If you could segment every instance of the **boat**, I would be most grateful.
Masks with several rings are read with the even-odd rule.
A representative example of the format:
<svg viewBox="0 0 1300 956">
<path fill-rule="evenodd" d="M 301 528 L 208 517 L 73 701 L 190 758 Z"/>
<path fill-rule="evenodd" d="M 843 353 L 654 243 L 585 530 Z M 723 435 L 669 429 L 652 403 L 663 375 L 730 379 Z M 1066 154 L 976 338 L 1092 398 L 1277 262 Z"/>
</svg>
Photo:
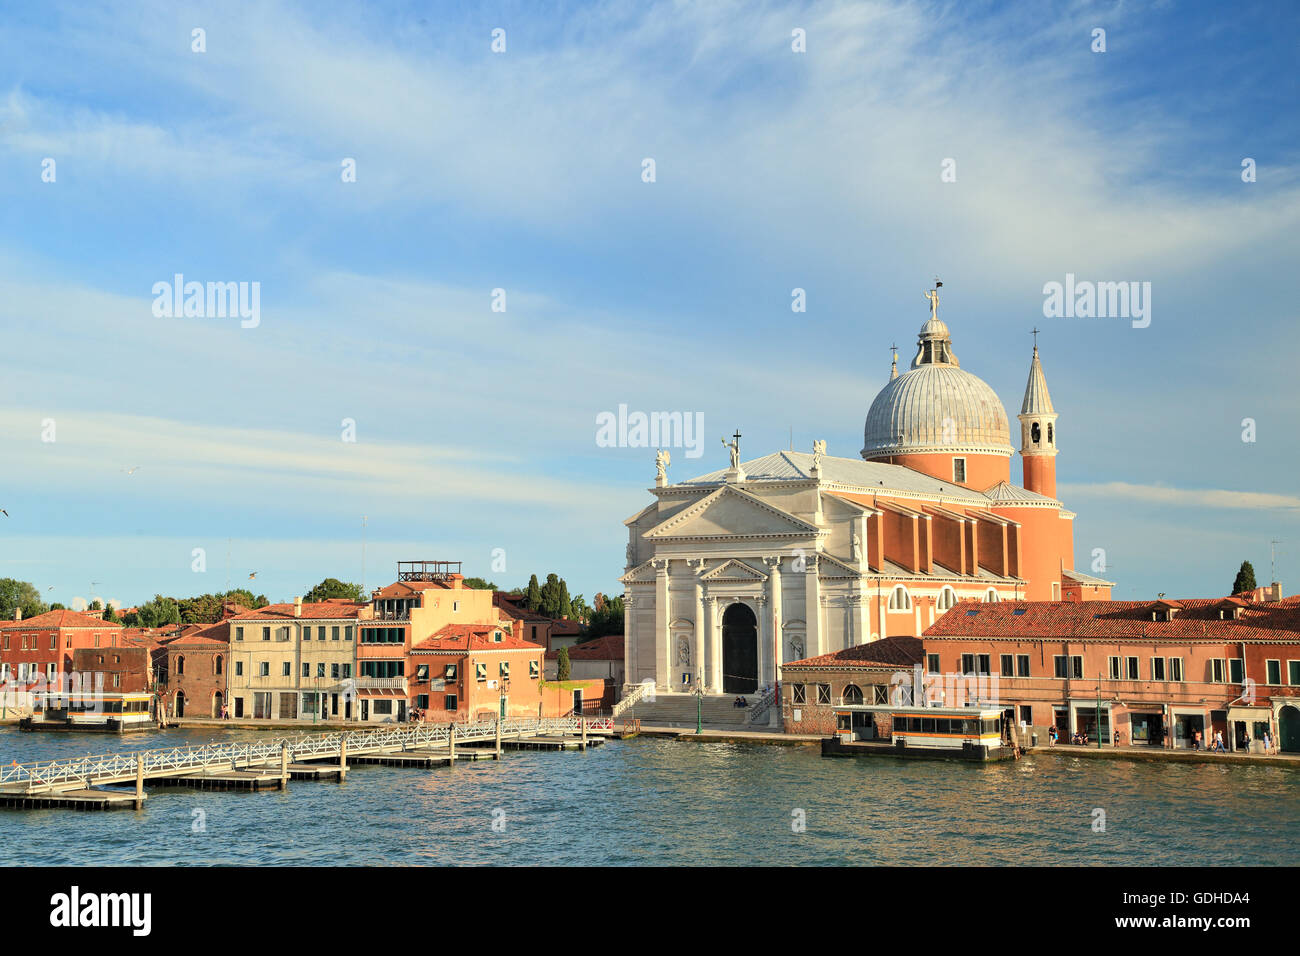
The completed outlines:
<svg viewBox="0 0 1300 956">
<path fill-rule="evenodd" d="M 123 693 L 77 693 L 45 692 L 35 695 L 33 715 L 20 719 L 20 729 L 30 731 L 61 731 L 124 733 L 158 729 L 158 725 L 152 713 L 153 694 L 145 692 Z"/>
</svg>

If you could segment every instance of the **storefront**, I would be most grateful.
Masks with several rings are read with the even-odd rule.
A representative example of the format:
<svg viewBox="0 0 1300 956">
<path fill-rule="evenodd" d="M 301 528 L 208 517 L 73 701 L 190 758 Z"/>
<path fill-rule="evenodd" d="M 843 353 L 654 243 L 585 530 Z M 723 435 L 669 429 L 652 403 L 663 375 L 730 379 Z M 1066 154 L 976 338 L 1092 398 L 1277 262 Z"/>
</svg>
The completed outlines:
<svg viewBox="0 0 1300 956">
<path fill-rule="evenodd" d="M 1195 746 L 1196 734 L 1200 733 L 1200 745 L 1203 750 L 1210 746 L 1206 736 L 1207 719 L 1208 715 L 1205 710 L 1196 710 L 1185 708 L 1171 708 L 1174 739 L 1173 744 L 1175 748 L 1186 749 Z"/>
<path fill-rule="evenodd" d="M 1227 713 L 1228 732 L 1225 736 L 1225 741 L 1233 750 L 1260 753 L 1264 753 L 1264 737 L 1267 732 L 1271 737 L 1272 709 L 1267 706 L 1230 706 Z"/>
<path fill-rule="evenodd" d="M 1086 735 L 1089 741 L 1094 743 L 1100 739 L 1107 743 L 1112 743 L 1111 731 L 1110 702 L 1103 701 L 1099 712 L 1096 700 L 1089 702 L 1071 703 L 1072 733 L 1081 733 Z"/>
<path fill-rule="evenodd" d="M 1129 743 L 1136 745 L 1162 746 L 1164 742 L 1165 727 L 1162 710 L 1157 708 L 1145 711 L 1132 711 L 1129 715 Z"/>
</svg>

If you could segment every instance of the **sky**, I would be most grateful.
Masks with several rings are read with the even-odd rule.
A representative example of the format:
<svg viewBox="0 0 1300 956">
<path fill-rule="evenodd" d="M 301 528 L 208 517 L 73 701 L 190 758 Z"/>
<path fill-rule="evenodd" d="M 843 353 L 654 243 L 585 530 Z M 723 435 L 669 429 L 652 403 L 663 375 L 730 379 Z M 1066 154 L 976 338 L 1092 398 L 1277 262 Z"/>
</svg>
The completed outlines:
<svg viewBox="0 0 1300 956">
<path fill-rule="evenodd" d="M 1015 427 L 1035 329 L 1058 420 L 1058 495 L 1075 513 L 1076 567 L 1089 571 L 1100 548 L 1118 599 L 1225 594 L 1242 559 L 1268 580 L 1272 539 L 1285 592 L 1300 591 L 1300 406 L 1295 379 L 1300 161 L 1296 51 L 1300 11 L 1288 3 L 709 3 L 670 2 L 422 4 L 0 4 L 0 509 L 0 576 L 33 581 L 48 602 L 99 597 L 129 604 L 243 586 L 288 601 L 328 575 L 374 586 L 393 580 L 397 560 L 444 559 L 507 588 L 554 570 L 587 599 L 620 591 L 627 519 L 652 501 L 655 449 L 598 444 L 597 418 L 619 408 L 703 415 L 703 455 L 673 447 L 669 479 L 682 480 L 726 466 L 718 437 L 741 431 L 743 460 L 825 439 L 831 456 L 857 457 L 867 408 L 888 379 L 891 343 L 909 360 L 935 278 L 957 358 L 998 392 Z M 1150 283 L 1150 320 L 1045 316 L 1045 284 L 1076 280 Z M 165 315 L 157 287 L 183 281 L 258 284 L 255 315 Z"/>
</svg>

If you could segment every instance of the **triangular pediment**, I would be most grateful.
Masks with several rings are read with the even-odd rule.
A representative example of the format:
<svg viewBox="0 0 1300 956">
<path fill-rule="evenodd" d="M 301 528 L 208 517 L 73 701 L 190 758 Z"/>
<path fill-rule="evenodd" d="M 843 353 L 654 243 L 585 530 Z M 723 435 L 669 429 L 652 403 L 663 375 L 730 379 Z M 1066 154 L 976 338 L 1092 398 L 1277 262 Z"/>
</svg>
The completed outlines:
<svg viewBox="0 0 1300 956">
<path fill-rule="evenodd" d="M 655 539 L 694 538 L 718 538 L 744 536 L 805 538 L 821 533 L 817 526 L 769 504 L 758 497 L 730 486 L 724 486 L 645 533 L 643 537 Z"/>
<path fill-rule="evenodd" d="M 655 571 L 652 565 L 652 561 L 648 560 L 637 567 L 630 570 L 620 577 L 620 582 L 625 584 L 636 583 L 646 583 L 655 581 Z"/>
<path fill-rule="evenodd" d="M 730 559 L 703 575 L 701 580 L 710 581 L 719 581 L 723 580 L 760 582 L 767 580 L 768 575 L 739 560 Z"/>
</svg>

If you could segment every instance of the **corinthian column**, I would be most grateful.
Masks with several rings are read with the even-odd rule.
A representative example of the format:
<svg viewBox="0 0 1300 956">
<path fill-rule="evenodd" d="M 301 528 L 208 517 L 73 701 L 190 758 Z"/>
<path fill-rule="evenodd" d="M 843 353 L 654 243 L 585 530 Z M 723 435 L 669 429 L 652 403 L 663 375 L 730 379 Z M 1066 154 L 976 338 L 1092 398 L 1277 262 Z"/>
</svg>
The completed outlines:
<svg viewBox="0 0 1300 956">
<path fill-rule="evenodd" d="M 782 617 L 783 613 L 781 597 L 782 580 L 780 567 L 782 559 L 778 556 L 764 558 L 764 562 L 769 569 L 768 589 L 769 609 L 771 624 L 771 635 L 770 644 L 773 656 L 773 662 L 771 678 L 772 683 L 779 680 L 779 667 L 782 662 L 783 654 Z"/>
<path fill-rule="evenodd" d="M 694 581 L 694 594 L 695 602 L 693 618 L 694 624 L 694 634 L 692 658 L 694 680 L 701 686 L 705 686 L 706 678 L 705 662 L 706 658 L 705 645 L 706 633 L 704 591 L 701 575 L 706 563 L 704 559 L 689 559 L 686 564 L 695 572 Z"/>
<path fill-rule="evenodd" d="M 669 563 L 667 559 L 654 559 L 653 566 L 656 574 L 655 585 L 655 635 L 656 653 L 655 657 L 656 683 L 660 689 L 668 691 L 672 684 L 672 641 L 669 627 L 670 619 L 668 567 Z"/>
</svg>

